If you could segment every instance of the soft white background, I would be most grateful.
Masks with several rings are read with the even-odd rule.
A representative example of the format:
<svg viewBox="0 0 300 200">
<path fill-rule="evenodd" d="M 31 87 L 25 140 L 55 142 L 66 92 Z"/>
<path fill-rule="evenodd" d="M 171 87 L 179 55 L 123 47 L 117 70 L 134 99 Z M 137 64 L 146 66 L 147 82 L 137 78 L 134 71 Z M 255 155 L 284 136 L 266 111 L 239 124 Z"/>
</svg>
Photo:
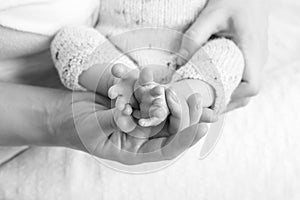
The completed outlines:
<svg viewBox="0 0 300 200">
<path fill-rule="evenodd" d="M 176 199 L 264 199 L 280 200 L 284 199 L 295 200 L 300 199 L 300 116 L 299 112 L 300 92 L 300 2 L 296 0 L 273 0 L 271 8 L 272 12 L 270 18 L 270 58 L 265 71 L 264 83 L 261 93 L 245 108 L 228 114 L 224 129 L 223 136 L 215 150 L 209 157 L 201 161 L 197 159 L 199 155 L 199 145 L 187 152 L 179 161 L 167 168 L 153 174 L 137 175 L 122 174 L 99 164 L 96 160 L 85 154 L 64 149 L 32 148 L 1 168 L 0 173 L 0 199 L 110 199 L 131 199 L 135 200 Z"/>
</svg>

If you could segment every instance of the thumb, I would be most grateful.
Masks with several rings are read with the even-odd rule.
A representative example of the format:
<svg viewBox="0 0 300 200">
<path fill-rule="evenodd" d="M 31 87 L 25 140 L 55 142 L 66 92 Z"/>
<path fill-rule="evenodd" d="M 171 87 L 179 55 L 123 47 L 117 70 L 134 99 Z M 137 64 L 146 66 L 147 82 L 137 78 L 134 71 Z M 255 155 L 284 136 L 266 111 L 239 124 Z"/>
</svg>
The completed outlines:
<svg viewBox="0 0 300 200">
<path fill-rule="evenodd" d="M 79 116 L 79 120 L 74 121 L 76 127 L 76 131 L 79 137 L 82 144 L 87 150 L 88 152 L 92 153 L 100 143 L 103 143 L 108 140 L 109 136 L 116 130 L 118 130 L 118 128 L 114 120 L 114 110 L 112 109 L 105 110 L 104 108 L 97 105 L 95 107 L 96 111 L 94 112 L 87 113 L 87 115 L 83 115 L 79 113 L 74 114 L 77 119 Z"/>
<path fill-rule="evenodd" d="M 197 19 L 188 30 L 187 30 L 183 36 L 180 48 L 179 49 L 179 55 L 177 58 L 177 64 L 180 66 L 184 65 L 195 53 L 198 50 L 208 41 L 211 36 L 217 33 L 226 28 L 226 23 L 223 23 L 228 21 L 228 15 L 225 11 L 221 10 L 213 10 L 207 7 L 202 12 Z"/>
</svg>

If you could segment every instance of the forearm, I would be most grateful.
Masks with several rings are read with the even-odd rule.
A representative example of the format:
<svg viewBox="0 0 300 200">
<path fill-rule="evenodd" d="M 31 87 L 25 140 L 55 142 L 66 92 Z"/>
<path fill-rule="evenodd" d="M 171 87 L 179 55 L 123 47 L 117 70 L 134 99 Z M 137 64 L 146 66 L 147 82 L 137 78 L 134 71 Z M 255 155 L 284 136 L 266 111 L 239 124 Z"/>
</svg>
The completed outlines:
<svg viewBox="0 0 300 200">
<path fill-rule="evenodd" d="M 57 102 L 57 99 L 62 98 L 65 92 L 63 91 L 30 86 L 20 85 L 5 83 L 0 83 L 0 145 L 5 146 L 32 145 L 47 145 L 53 146 L 60 145 L 59 142 L 51 132 L 48 122 L 49 118 L 49 113 L 56 107 L 54 106 Z"/>
</svg>

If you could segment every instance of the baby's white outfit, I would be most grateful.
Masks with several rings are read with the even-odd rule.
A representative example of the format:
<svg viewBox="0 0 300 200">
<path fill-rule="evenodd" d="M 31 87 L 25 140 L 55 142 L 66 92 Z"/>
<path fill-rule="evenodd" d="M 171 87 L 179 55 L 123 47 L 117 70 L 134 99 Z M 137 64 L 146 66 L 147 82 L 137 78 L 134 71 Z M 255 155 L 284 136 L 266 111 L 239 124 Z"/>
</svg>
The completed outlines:
<svg viewBox="0 0 300 200">
<path fill-rule="evenodd" d="M 182 0 L 100 0 L 99 15 L 98 23 L 95 29 L 86 27 L 68 27 L 60 31 L 53 41 L 51 49 L 53 60 L 61 78 L 63 84 L 68 88 L 74 90 L 85 90 L 78 82 L 79 77 L 83 71 L 96 64 L 102 63 L 103 64 L 122 63 L 130 67 L 153 65 L 161 65 L 167 68 L 174 65 L 174 52 L 177 52 L 182 38 L 182 34 L 195 20 L 205 5 L 206 0 L 194 0 L 190 1 Z M 222 38 L 209 41 L 194 55 L 188 63 L 176 71 L 176 81 L 189 78 L 194 79 L 200 79 L 207 82 L 215 89 L 216 97 L 213 107 L 217 112 L 221 112 L 229 101 L 232 93 L 239 83 L 242 76 L 244 65 L 244 61 L 243 56 L 238 47 L 231 41 L 227 39 Z"/>
</svg>

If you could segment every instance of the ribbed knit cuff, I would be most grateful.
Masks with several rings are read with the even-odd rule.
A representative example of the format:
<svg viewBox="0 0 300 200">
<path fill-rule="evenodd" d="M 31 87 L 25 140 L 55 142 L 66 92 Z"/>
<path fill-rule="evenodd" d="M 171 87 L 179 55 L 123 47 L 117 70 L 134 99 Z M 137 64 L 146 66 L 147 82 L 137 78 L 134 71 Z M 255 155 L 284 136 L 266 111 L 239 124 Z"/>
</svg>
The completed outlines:
<svg viewBox="0 0 300 200">
<path fill-rule="evenodd" d="M 78 90 L 85 91 L 86 89 L 79 84 L 79 77 L 83 72 L 96 64 L 100 64 L 111 65 L 117 63 L 121 63 L 131 68 L 135 68 L 135 64 L 127 57 L 120 52 L 109 40 L 93 28 L 83 27 L 68 27 L 63 29 L 57 34 L 52 42 L 51 47 L 51 52 L 53 61 L 58 72 L 62 83 L 68 88 L 72 90 Z"/>
<path fill-rule="evenodd" d="M 177 76 L 176 80 L 189 79 L 197 79 L 205 81 L 213 87 L 216 95 L 214 105 L 211 107 L 218 113 L 222 112 L 225 108 L 225 107 L 229 102 L 232 94 L 235 88 L 237 87 L 241 80 L 244 68 L 244 59 L 242 54 L 240 50 L 231 40 L 221 38 L 219 39 L 215 39 L 208 42 L 199 50 L 193 56 L 188 63 L 177 70 L 176 75 Z"/>
</svg>

